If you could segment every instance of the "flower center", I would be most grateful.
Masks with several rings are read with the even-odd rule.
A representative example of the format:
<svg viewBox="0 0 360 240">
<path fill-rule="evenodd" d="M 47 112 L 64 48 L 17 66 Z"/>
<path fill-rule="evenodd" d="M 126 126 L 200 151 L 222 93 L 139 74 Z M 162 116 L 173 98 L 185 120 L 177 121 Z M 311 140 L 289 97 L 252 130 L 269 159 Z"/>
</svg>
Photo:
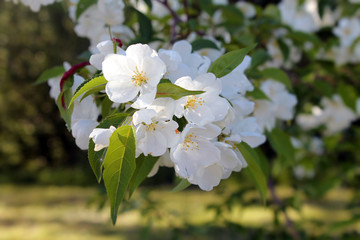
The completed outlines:
<svg viewBox="0 0 360 240">
<path fill-rule="evenodd" d="M 134 75 L 133 74 L 131 78 L 132 78 L 132 82 L 134 83 L 136 87 L 140 86 L 144 84 L 149 80 L 146 76 L 146 72 L 141 71 L 140 72 L 136 66 L 136 68 L 134 72 L 133 71 Z"/>
<path fill-rule="evenodd" d="M 192 108 L 190 109 L 194 110 L 205 103 L 205 101 L 200 97 L 198 97 L 194 95 L 187 97 L 187 101 L 185 105 L 185 108 Z"/>
<path fill-rule="evenodd" d="M 184 149 L 185 147 L 185 151 L 191 150 L 191 151 L 195 150 L 199 150 L 199 145 L 198 141 L 196 141 L 197 136 L 195 136 L 192 134 L 187 134 L 185 138 L 183 144 Z"/>
<path fill-rule="evenodd" d="M 344 30 L 344 35 L 348 36 L 349 35 L 351 34 L 351 29 L 347 28 Z"/>
<path fill-rule="evenodd" d="M 156 125 L 156 123 L 152 123 L 146 126 L 146 130 L 147 132 L 150 131 L 155 131 Z"/>
</svg>

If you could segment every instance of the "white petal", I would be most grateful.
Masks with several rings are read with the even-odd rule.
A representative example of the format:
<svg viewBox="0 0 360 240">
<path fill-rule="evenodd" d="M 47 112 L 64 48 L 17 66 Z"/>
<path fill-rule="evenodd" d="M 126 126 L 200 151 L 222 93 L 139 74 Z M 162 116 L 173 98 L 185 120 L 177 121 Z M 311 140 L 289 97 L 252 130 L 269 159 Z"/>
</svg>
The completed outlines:
<svg viewBox="0 0 360 240">
<path fill-rule="evenodd" d="M 139 91 L 139 87 L 135 87 L 132 83 L 131 81 L 125 82 L 115 81 L 111 81 L 106 84 L 106 88 L 105 90 L 110 100 L 117 103 L 124 103 L 133 100 L 137 95 Z"/>
</svg>

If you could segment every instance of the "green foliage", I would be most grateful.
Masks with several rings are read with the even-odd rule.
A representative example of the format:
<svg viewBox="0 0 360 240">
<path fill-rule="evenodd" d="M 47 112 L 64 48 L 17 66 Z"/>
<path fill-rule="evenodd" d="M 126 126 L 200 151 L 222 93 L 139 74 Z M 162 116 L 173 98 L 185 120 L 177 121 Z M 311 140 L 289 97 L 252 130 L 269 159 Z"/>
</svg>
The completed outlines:
<svg viewBox="0 0 360 240">
<path fill-rule="evenodd" d="M 268 53 L 263 49 L 256 49 L 252 55 L 251 63 L 250 68 L 251 69 L 257 68 L 259 66 L 263 64 L 268 60 L 270 59 L 270 57 Z"/>
<path fill-rule="evenodd" d="M 107 150 L 106 148 L 102 149 L 99 151 L 94 151 L 95 145 L 92 139 L 89 140 L 88 155 L 88 159 L 91 167 L 99 183 L 101 181 L 103 164 L 104 160 Z M 117 127 L 121 125 L 125 120 L 128 116 L 127 114 L 123 113 L 116 113 L 104 119 L 96 128 L 109 128 L 112 126 Z"/>
<path fill-rule="evenodd" d="M 216 44 L 212 41 L 207 39 L 198 39 L 196 40 L 191 43 L 192 47 L 192 50 L 195 51 L 205 48 L 210 48 L 219 50 L 218 49 L 218 48 Z"/>
<path fill-rule="evenodd" d="M 129 197 L 131 197 L 131 196 L 135 190 L 146 178 L 153 168 L 159 157 L 155 157 L 148 155 L 149 156 L 144 156 L 144 154 L 141 154 L 136 160 L 136 169 L 133 175 L 129 185 Z"/>
<path fill-rule="evenodd" d="M 154 35 L 152 24 L 150 19 L 145 15 L 141 12 L 135 9 L 134 9 L 136 13 L 138 22 L 139 24 L 139 31 L 140 35 L 137 41 L 134 42 L 149 43 L 152 39 L 153 33 Z"/>
<path fill-rule="evenodd" d="M 279 22 L 281 22 L 281 13 L 277 6 L 273 4 L 271 4 L 267 5 L 267 6 L 263 12 L 263 15 L 269 17 L 278 21 Z"/>
<path fill-rule="evenodd" d="M 294 163 L 294 155 L 295 153 L 294 148 L 291 142 L 289 135 L 280 129 L 278 128 L 274 128 L 271 132 L 267 132 L 266 136 L 272 147 L 276 152 L 279 156 L 284 157 L 289 165 L 293 165 Z"/>
<path fill-rule="evenodd" d="M 242 143 L 236 144 L 236 146 L 239 150 L 249 166 L 246 169 L 246 171 L 255 184 L 265 204 L 267 193 L 267 181 L 265 173 L 261 168 L 261 166 L 259 158 L 255 150 L 249 146 L 249 145 L 244 142 L 240 142 Z"/>
<path fill-rule="evenodd" d="M 266 68 L 260 73 L 262 74 L 264 78 L 269 78 L 273 80 L 277 81 L 283 84 L 290 90 L 292 90 L 292 85 L 290 80 L 288 76 L 285 72 L 280 69 L 276 68 Z"/>
<path fill-rule="evenodd" d="M 77 3 L 76 14 L 76 19 L 78 19 L 81 15 L 83 13 L 91 6 L 97 3 L 97 0 L 79 0 L 78 5 Z"/>
<path fill-rule="evenodd" d="M 69 106 L 71 106 L 76 99 L 83 94 L 89 91 L 92 92 L 94 92 L 94 90 L 103 90 L 103 88 L 106 85 L 107 81 L 103 75 L 101 75 L 87 80 L 85 81 L 78 87 L 73 96 L 71 99 Z M 87 96 L 90 94 L 84 94 Z"/>
<path fill-rule="evenodd" d="M 64 74 L 65 72 L 65 70 L 63 66 L 57 66 L 52 68 L 51 68 L 44 71 L 36 81 L 35 84 L 38 84 L 46 82 L 51 78 L 58 77 Z"/>
<path fill-rule="evenodd" d="M 254 44 L 246 48 L 233 51 L 230 52 L 225 54 L 214 61 L 211 65 L 208 71 L 214 73 L 217 78 L 220 78 L 228 74 L 234 69 L 241 63 L 248 52 L 252 50 L 256 45 L 257 44 Z"/>
<path fill-rule="evenodd" d="M 338 88 L 338 92 L 346 106 L 347 106 L 355 112 L 356 112 L 356 103 L 358 96 L 356 89 L 352 86 L 344 83 L 340 83 Z"/>
<path fill-rule="evenodd" d="M 272 100 L 259 88 L 258 87 L 254 87 L 254 90 L 251 92 L 247 92 L 246 95 L 248 97 L 252 97 L 254 99 L 264 99 L 270 101 Z"/>
<path fill-rule="evenodd" d="M 73 84 L 73 79 L 72 77 L 66 81 L 63 87 L 63 90 L 59 95 L 56 102 L 61 116 L 64 120 L 69 131 L 71 130 L 71 117 L 73 109 L 73 106 L 70 105 L 72 94 L 72 90 L 71 88 Z"/>
<path fill-rule="evenodd" d="M 166 83 L 162 83 L 158 84 L 157 88 L 157 92 L 156 97 L 158 98 L 165 97 L 169 97 L 176 100 L 181 98 L 182 97 L 190 95 L 195 95 L 204 93 L 204 91 L 195 91 L 187 90 L 181 87 L 171 83 L 165 82 Z"/>
<path fill-rule="evenodd" d="M 178 192 L 184 190 L 190 186 L 192 184 L 190 183 L 189 183 L 187 179 L 179 178 L 178 177 L 178 182 L 175 187 L 170 191 L 173 192 Z"/>
<path fill-rule="evenodd" d="M 111 212 L 111 216 L 113 224 L 115 224 L 117 219 L 118 209 L 124 197 L 136 168 L 135 156 L 136 142 L 135 135 L 133 127 L 129 126 L 122 126 L 117 129 L 110 138 L 110 142 L 104 161 L 104 166 L 103 177 L 108 196 L 110 200 Z"/>
</svg>

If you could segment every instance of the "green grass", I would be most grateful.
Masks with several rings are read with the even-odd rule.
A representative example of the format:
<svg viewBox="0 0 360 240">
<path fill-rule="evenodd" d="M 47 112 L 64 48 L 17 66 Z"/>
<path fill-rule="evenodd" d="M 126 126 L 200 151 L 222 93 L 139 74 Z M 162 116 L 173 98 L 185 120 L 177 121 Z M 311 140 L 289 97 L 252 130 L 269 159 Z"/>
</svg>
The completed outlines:
<svg viewBox="0 0 360 240">
<path fill-rule="evenodd" d="M 189 226 L 209 226 L 209 222 L 213 220 L 214 212 L 206 209 L 206 205 L 220 203 L 222 199 L 220 195 L 215 192 L 202 192 L 198 190 L 189 190 L 178 193 L 171 193 L 168 188 L 151 191 L 147 198 L 142 197 L 143 191 L 138 191 L 133 197 L 134 201 L 126 206 L 133 206 L 119 214 L 117 225 L 112 227 L 109 215 L 109 210 L 107 205 L 99 211 L 98 205 L 101 201 L 96 200 L 96 196 L 100 199 L 97 188 L 91 187 L 26 186 L 0 185 L 0 239 L 13 240 L 33 239 L 40 240 L 50 239 L 83 240 L 102 239 L 106 240 L 115 239 L 143 239 L 150 229 L 146 227 L 151 223 L 151 239 L 171 239 L 173 229 L 182 229 L 178 239 L 218 239 L 219 235 L 208 235 L 209 231 L 198 228 L 193 231 L 189 231 Z M 305 204 L 300 213 L 293 211 L 289 211 L 289 215 L 296 221 L 297 225 L 316 235 L 326 233 L 332 223 L 350 218 L 350 212 L 345 210 L 343 206 L 352 196 L 351 192 L 344 190 L 338 190 L 329 193 L 322 202 L 310 202 Z M 225 213 L 226 220 L 239 224 L 246 228 L 263 228 L 272 229 L 273 213 L 269 207 L 261 206 L 252 206 L 244 207 L 237 203 L 232 212 Z M 228 231 L 221 221 L 211 224 L 211 228 L 219 228 L 221 233 L 228 237 L 222 239 L 233 239 L 227 235 Z M 278 188 L 280 197 L 290 196 L 292 191 L 286 188 Z M 346 230 L 360 230 L 360 223 L 349 226 Z M 314 224 L 318 221 L 325 222 L 321 226 Z M 257 196 L 257 193 L 251 192 L 248 197 Z"/>
</svg>

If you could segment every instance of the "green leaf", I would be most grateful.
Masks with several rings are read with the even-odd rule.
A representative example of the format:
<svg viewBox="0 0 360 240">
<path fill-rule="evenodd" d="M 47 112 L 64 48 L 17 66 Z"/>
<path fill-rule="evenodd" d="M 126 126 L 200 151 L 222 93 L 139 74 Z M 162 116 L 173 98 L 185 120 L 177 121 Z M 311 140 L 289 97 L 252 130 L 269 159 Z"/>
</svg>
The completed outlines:
<svg viewBox="0 0 360 240">
<path fill-rule="evenodd" d="M 109 96 L 105 96 L 101 103 L 101 113 L 102 117 L 107 117 L 111 112 L 111 108 L 112 110 L 113 102 L 107 97 Z"/>
<path fill-rule="evenodd" d="M 176 186 L 170 191 L 173 192 L 177 192 L 181 191 L 185 189 L 191 185 L 191 183 L 189 183 L 187 179 L 180 179 L 180 180 Z"/>
<path fill-rule="evenodd" d="M 57 66 L 50 69 L 45 70 L 35 82 L 34 84 L 38 84 L 43 83 L 47 81 L 51 78 L 58 77 L 62 76 L 65 72 L 65 70 L 63 66 Z"/>
<path fill-rule="evenodd" d="M 127 125 L 121 127 L 116 130 L 110 138 L 110 142 L 104 161 L 104 168 L 103 177 L 108 196 L 110 200 L 111 212 L 111 216 L 113 224 L 115 224 L 117 217 L 118 209 L 124 197 L 129 185 L 131 179 L 136 167 L 135 158 L 135 152 L 136 146 L 135 133 L 133 127 Z"/>
<path fill-rule="evenodd" d="M 315 45 L 318 46 L 323 43 L 321 41 L 315 34 L 314 34 L 297 31 L 293 31 L 295 32 L 291 32 L 286 35 L 288 38 L 292 39 L 296 42 L 300 43 L 311 42 Z"/>
<path fill-rule="evenodd" d="M 257 67 L 263 64 L 268 60 L 270 59 L 270 57 L 268 53 L 263 49 L 259 49 L 255 51 L 252 56 L 250 69 L 256 68 Z"/>
<path fill-rule="evenodd" d="M 64 120 L 66 124 L 68 131 L 71 131 L 71 117 L 73 110 L 73 106 L 70 106 L 69 103 L 72 96 L 72 93 L 73 77 L 70 77 L 65 83 L 63 87 L 63 90 L 59 95 L 56 102 L 61 116 Z M 65 108 L 64 107 L 62 102 L 62 98 L 64 98 Z"/>
<path fill-rule="evenodd" d="M 261 73 L 262 74 L 264 78 L 269 78 L 273 80 L 277 81 L 283 84 L 290 90 L 292 90 L 292 87 L 291 82 L 288 76 L 283 70 L 276 68 L 266 68 L 268 69 L 264 69 Z"/>
<path fill-rule="evenodd" d="M 278 128 L 274 128 L 271 132 L 267 132 L 267 137 L 272 147 L 278 155 L 284 157 L 289 165 L 293 165 L 294 163 L 294 159 L 295 151 L 293 146 L 291 142 L 290 136 L 286 133 Z"/>
<path fill-rule="evenodd" d="M 270 101 L 272 100 L 259 88 L 258 87 L 254 87 L 254 90 L 252 92 L 248 92 L 247 91 L 246 96 L 251 97 L 255 99 L 264 99 Z"/>
<path fill-rule="evenodd" d="M 142 153 L 136 160 L 136 169 L 132 178 L 129 185 L 129 198 L 133 194 L 134 190 L 144 181 L 153 168 L 159 157 L 154 157 L 149 155 L 145 157 Z"/>
<path fill-rule="evenodd" d="M 103 164 L 106 153 L 106 148 L 99 151 L 94 151 L 95 144 L 94 143 L 92 139 L 89 140 L 88 155 L 88 159 L 91 167 L 96 177 L 98 182 L 100 182 L 101 181 Z M 128 114 L 122 113 L 116 113 L 104 119 L 96 128 L 110 128 L 110 126 L 113 126 L 117 128 L 119 126 L 123 123 L 128 116 Z"/>
<path fill-rule="evenodd" d="M 99 89 L 100 86 L 104 86 L 107 82 L 103 75 L 101 75 L 87 80 L 82 83 L 77 89 L 70 102 L 69 106 L 71 106 L 75 100 L 76 99 L 83 94 L 88 91 L 90 91 L 94 89 L 94 88 Z"/>
<path fill-rule="evenodd" d="M 77 5 L 76 12 L 76 19 L 78 19 L 81 15 L 82 13 L 86 11 L 86 9 L 90 7 L 92 5 L 96 4 L 97 2 L 97 0 L 80 0 Z"/>
<path fill-rule="evenodd" d="M 223 5 L 222 7 L 221 5 L 222 18 L 224 19 L 225 27 L 227 27 L 227 25 L 233 26 L 237 26 L 238 30 L 240 25 L 241 26 L 242 26 L 245 18 L 243 12 L 239 9 L 232 6 L 227 5 Z"/>
<path fill-rule="evenodd" d="M 92 139 L 89 140 L 88 151 L 88 157 L 89 163 L 91 167 L 98 182 L 99 183 L 100 183 L 102 176 L 102 172 L 104 159 L 106 155 L 107 149 L 107 148 L 102 149 L 99 151 L 94 151 L 95 145 L 95 144 Z"/>
<path fill-rule="evenodd" d="M 168 97 L 172 98 L 176 100 L 182 97 L 190 95 L 195 95 L 204 93 L 204 91 L 193 91 L 187 90 L 181 87 L 171 83 L 160 83 L 157 87 L 157 91 L 156 98 L 167 97 Z"/>
<path fill-rule="evenodd" d="M 233 51 L 227 53 L 214 61 L 211 65 L 208 71 L 209 72 L 211 72 L 215 74 L 217 78 L 220 78 L 228 74 L 235 68 L 240 64 L 241 64 L 246 54 L 256 46 L 256 44 L 254 44 L 246 48 Z"/>
<path fill-rule="evenodd" d="M 88 91 L 82 96 L 80 101 L 81 101 L 87 97 L 92 94 L 97 93 L 101 91 L 105 90 L 105 85 L 100 85 L 98 86 L 93 88 Z"/>
<path fill-rule="evenodd" d="M 195 51 L 205 48 L 219 49 L 216 44 L 212 41 L 207 39 L 198 39 L 196 40 L 191 43 L 192 47 L 192 50 Z"/>
<path fill-rule="evenodd" d="M 317 80 L 313 82 L 314 87 L 323 95 L 327 97 L 331 98 L 334 92 L 333 86 L 329 83 L 323 80 Z"/>
<path fill-rule="evenodd" d="M 260 161 L 256 151 L 247 144 L 244 142 L 240 142 L 242 143 L 236 144 L 237 149 L 238 148 L 242 155 L 245 159 L 248 165 L 249 166 L 245 169 L 248 173 L 251 179 L 252 179 L 260 193 L 261 196 L 265 204 L 267 193 L 267 180 L 263 171 L 261 167 Z"/>
<path fill-rule="evenodd" d="M 272 4 L 268 4 L 263 13 L 264 16 L 267 16 L 272 18 L 280 22 L 281 22 L 281 13 L 279 9 L 276 5 Z"/>
<path fill-rule="evenodd" d="M 277 39 L 278 44 L 284 59 L 284 63 L 285 62 L 288 60 L 290 53 L 290 49 L 288 45 L 282 40 L 281 39 Z"/>
<path fill-rule="evenodd" d="M 259 164 L 267 180 L 267 177 L 268 179 L 270 173 L 269 168 L 270 170 L 269 165 L 269 163 L 267 158 L 264 153 L 260 148 L 256 148 L 253 150 L 255 150 L 258 156 L 259 162 Z"/>
<path fill-rule="evenodd" d="M 342 83 L 338 86 L 338 88 L 337 90 L 346 106 L 353 110 L 356 113 L 357 92 L 353 86 Z"/>
<path fill-rule="evenodd" d="M 140 37 L 140 41 L 143 43 L 147 43 L 151 41 L 153 34 L 153 30 L 151 21 L 147 16 L 140 12 L 141 11 L 136 10 L 139 26 Z"/>
</svg>

